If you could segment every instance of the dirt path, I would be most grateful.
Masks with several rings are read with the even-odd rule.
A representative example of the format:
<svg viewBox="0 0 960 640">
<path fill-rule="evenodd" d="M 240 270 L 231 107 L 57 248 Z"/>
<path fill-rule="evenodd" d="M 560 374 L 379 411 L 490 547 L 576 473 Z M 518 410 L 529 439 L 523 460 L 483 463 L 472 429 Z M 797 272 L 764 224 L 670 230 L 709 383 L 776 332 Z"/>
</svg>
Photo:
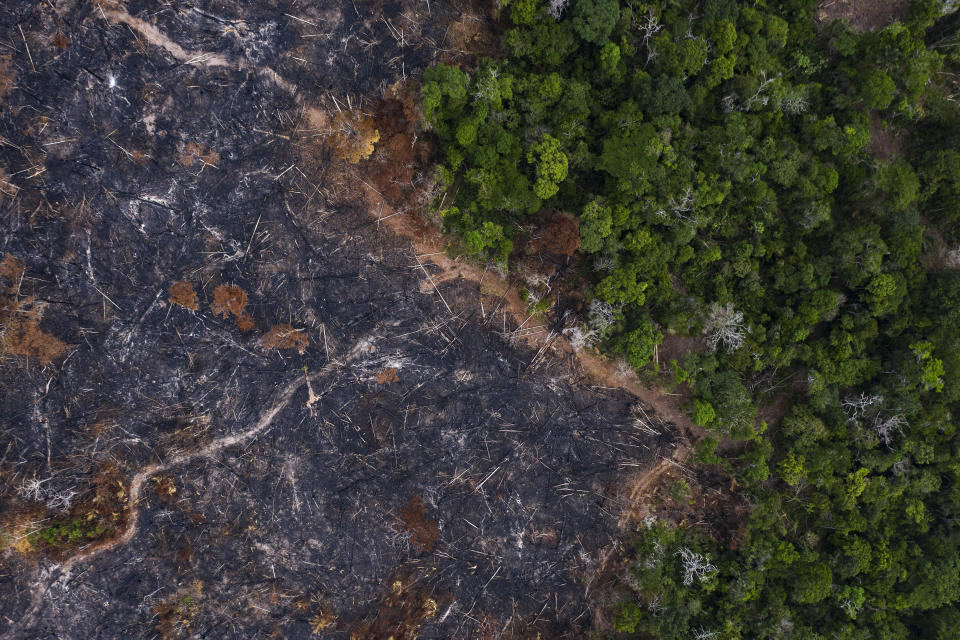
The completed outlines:
<svg viewBox="0 0 960 640">
<path fill-rule="evenodd" d="M 525 329 L 521 336 L 532 349 L 539 350 L 551 349 L 557 357 L 572 355 L 588 378 L 602 386 L 621 389 L 633 395 L 653 409 L 660 418 L 677 426 L 682 436 L 687 437 L 696 432 L 697 428 L 679 405 L 677 398 L 660 388 L 645 386 L 634 372 L 622 372 L 613 360 L 582 350 L 575 350 L 567 338 L 547 330 L 535 331 L 542 322 L 527 311 L 527 304 L 521 297 L 517 286 L 465 258 L 452 258 L 446 253 L 447 239 L 442 233 L 414 213 L 398 213 L 374 187 L 361 180 L 368 212 L 383 226 L 409 240 L 418 261 L 438 267 L 440 272 L 432 272 L 424 282 L 422 290 L 439 292 L 439 285 L 450 280 L 463 279 L 476 283 L 481 293 L 502 301 L 496 311 L 507 313 L 512 321 Z"/>
<path fill-rule="evenodd" d="M 123 24 L 129 26 L 137 35 L 153 45 L 167 52 L 177 60 L 185 64 L 203 67 L 224 67 L 255 72 L 284 90 L 292 94 L 296 92 L 296 87 L 268 66 L 254 66 L 242 59 L 231 60 L 219 53 L 200 51 L 188 51 L 172 40 L 152 23 L 131 15 L 120 5 L 112 7 L 101 4 L 96 11 L 104 19 L 114 24 Z"/>
<path fill-rule="evenodd" d="M 371 342 L 368 335 L 359 340 L 342 360 L 332 360 L 318 372 L 310 375 L 300 375 L 278 392 L 270 406 L 262 412 L 259 419 L 247 429 L 221 437 L 196 450 L 184 452 L 158 463 L 151 463 L 135 474 L 130 480 L 128 492 L 130 506 L 124 530 L 120 535 L 89 547 L 70 557 L 62 563 L 42 572 L 33 586 L 30 610 L 0 638 L 4 640 L 15 638 L 17 629 L 31 628 L 44 603 L 44 597 L 57 582 L 69 580 L 74 568 L 105 552 L 130 542 L 138 532 L 139 505 L 144 484 L 153 476 L 200 459 L 211 459 L 220 451 L 250 440 L 267 429 L 273 422 L 279 413 L 289 405 L 295 394 L 306 384 L 308 388 L 308 398 L 305 408 L 312 410 L 312 405 L 325 394 L 325 390 L 315 395 L 313 385 L 342 369 L 363 355 L 363 347 Z"/>
</svg>

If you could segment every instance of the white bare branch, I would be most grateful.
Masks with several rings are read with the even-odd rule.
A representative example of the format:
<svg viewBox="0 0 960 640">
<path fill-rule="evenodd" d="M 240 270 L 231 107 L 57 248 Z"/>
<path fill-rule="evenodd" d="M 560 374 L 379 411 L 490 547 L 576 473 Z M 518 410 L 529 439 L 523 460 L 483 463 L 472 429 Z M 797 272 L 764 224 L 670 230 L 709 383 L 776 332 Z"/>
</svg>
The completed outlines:
<svg viewBox="0 0 960 640">
<path fill-rule="evenodd" d="M 549 4 L 547 8 L 547 13 L 555 20 L 559 21 L 563 14 L 568 4 L 568 0 L 549 0 Z"/>
<path fill-rule="evenodd" d="M 695 552 L 686 547 L 681 547 L 675 555 L 681 556 L 683 567 L 683 585 L 690 586 L 696 580 L 702 583 L 713 575 L 718 571 L 717 567 L 710 563 L 708 557 Z"/>
<path fill-rule="evenodd" d="M 744 323 L 744 317 L 742 312 L 735 310 L 732 303 L 721 306 L 715 302 L 712 306 L 706 322 L 707 342 L 715 350 L 721 343 L 727 350 L 734 351 L 738 349 L 744 344 L 746 337 L 749 333 L 749 329 Z"/>
<path fill-rule="evenodd" d="M 854 423 L 859 421 L 864 415 L 866 411 L 872 407 L 880 407 L 885 399 L 880 395 L 869 395 L 862 393 L 858 396 L 850 396 L 841 401 L 841 407 L 848 416 L 848 422 Z"/>
<path fill-rule="evenodd" d="M 598 299 L 593 299 L 590 304 L 588 315 L 588 322 L 590 330 L 597 336 L 602 337 L 613 324 L 616 310 L 613 306 L 608 303 Z"/>
<path fill-rule="evenodd" d="M 693 631 L 693 636 L 692 636 L 694 640 L 711 640 L 719 635 L 719 632 L 713 631 L 708 631 L 702 628 Z"/>
</svg>

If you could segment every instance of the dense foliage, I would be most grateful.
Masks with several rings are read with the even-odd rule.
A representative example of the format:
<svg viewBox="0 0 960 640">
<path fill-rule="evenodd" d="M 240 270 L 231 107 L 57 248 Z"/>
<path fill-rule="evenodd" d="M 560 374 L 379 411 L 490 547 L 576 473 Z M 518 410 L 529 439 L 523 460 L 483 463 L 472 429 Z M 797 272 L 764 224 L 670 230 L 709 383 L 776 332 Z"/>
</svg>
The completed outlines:
<svg viewBox="0 0 960 640">
<path fill-rule="evenodd" d="M 621 634 L 658 638 L 955 638 L 960 628 L 960 444 L 954 415 L 960 407 L 960 251 L 960 186 L 959 21 L 947 2 L 914 1 L 906 17 L 879 31 L 859 33 L 843 22 L 817 24 L 812 0 L 623 2 L 618 0 L 504 1 L 504 59 L 483 61 L 471 74 L 440 64 L 425 73 L 422 110 L 442 149 L 440 177 L 456 196 L 442 216 L 470 251 L 505 262 L 527 217 L 547 207 L 577 213 L 592 322 L 580 333 L 643 369 L 663 335 L 702 336 L 708 350 L 673 363 L 674 375 L 693 389 L 692 418 L 712 433 L 698 447 L 701 461 L 724 465 L 736 475 L 753 508 L 735 545 L 723 545 L 703 534 L 651 524 L 642 536 L 614 623 Z M 757 418 L 757 405 L 790 393 L 784 418 L 769 428 Z M 718 453 L 717 442 L 728 435 L 735 444 Z"/>
</svg>

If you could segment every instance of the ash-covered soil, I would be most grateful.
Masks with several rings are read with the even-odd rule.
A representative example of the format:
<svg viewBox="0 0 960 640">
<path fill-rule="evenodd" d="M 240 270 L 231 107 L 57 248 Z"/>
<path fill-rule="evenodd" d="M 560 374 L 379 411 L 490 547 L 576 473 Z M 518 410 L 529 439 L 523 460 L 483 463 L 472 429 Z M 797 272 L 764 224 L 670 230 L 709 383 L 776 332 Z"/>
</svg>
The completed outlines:
<svg viewBox="0 0 960 640">
<path fill-rule="evenodd" d="M 429 261 L 381 224 L 360 195 L 363 166 L 344 162 L 326 125 L 343 109 L 373 113 L 387 87 L 416 76 L 435 59 L 459 60 L 481 15 L 474 9 L 435 2 L 39 2 L 8 0 L 0 10 L 0 490 L 0 638 L 379 638 L 580 637 L 592 622 L 592 584 L 618 538 L 627 480 L 673 450 L 670 426 L 637 419 L 635 398 L 619 390 L 591 385 L 571 363 L 505 339 L 506 316 L 481 307 L 477 284 L 454 278 L 432 287 Z"/>
</svg>

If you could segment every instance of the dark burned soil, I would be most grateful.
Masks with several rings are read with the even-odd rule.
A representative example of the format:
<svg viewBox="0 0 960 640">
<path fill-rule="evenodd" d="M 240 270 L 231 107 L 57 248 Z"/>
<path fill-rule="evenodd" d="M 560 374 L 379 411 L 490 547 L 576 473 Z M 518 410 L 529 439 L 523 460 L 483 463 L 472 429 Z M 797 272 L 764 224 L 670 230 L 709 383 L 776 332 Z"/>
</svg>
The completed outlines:
<svg viewBox="0 0 960 640">
<path fill-rule="evenodd" d="M 0 13 L 0 388 L 0 638 L 507 638 L 583 636 L 597 607 L 589 589 L 630 513 L 628 478 L 669 456 L 677 442 L 670 426 L 639 419 L 634 395 L 593 383 L 572 361 L 508 338 L 513 317 L 481 307 L 477 284 L 457 278 L 430 280 L 435 267 L 369 210 L 356 161 L 369 155 L 382 135 L 369 124 L 389 86 L 416 77 L 435 59 L 460 60 L 483 12 L 440 2 L 115 2 L 7 0 Z"/>
</svg>

